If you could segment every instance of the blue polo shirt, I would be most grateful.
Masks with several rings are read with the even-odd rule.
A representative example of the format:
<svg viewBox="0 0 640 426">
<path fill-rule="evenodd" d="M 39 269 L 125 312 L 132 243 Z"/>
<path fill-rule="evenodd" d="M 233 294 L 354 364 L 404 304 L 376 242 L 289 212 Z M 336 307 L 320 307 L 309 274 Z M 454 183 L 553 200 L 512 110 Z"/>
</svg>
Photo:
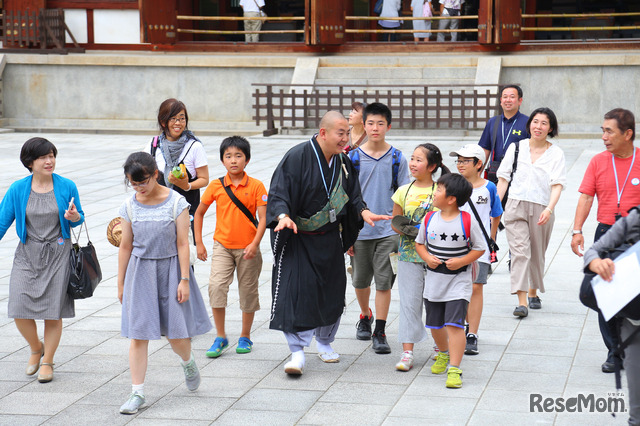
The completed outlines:
<svg viewBox="0 0 640 426">
<path fill-rule="evenodd" d="M 529 138 L 529 134 L 526 125 L 529 117 L 519 111 L 514 116 L 509 119 L 505 119 L 504 115 L 495 116 L 488 120 L 480 139 L 479 144 L 482 148 L 492 151 L 492 145 L 491 136 L 494 126 L 495 120 L 500 120 L 497 127 L 495 147 L 494 153 L 488 161 L 501 161 L 509 145 L 514 142 L 524 139 Z"/>
</svg>

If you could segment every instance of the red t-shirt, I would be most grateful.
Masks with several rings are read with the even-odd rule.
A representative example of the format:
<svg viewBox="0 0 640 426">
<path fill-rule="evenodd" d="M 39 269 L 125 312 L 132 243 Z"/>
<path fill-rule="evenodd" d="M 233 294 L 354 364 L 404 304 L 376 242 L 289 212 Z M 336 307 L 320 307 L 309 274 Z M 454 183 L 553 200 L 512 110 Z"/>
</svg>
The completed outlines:
<svg viewBox="0 0 640 426">
<path fill-rule="evenodd" d="M 209 183 L 201 198 L 201 202 L 208 205 L 216 203 L 216 227 L 214 235 L 214 239 L 228 249 L 239 249 L 244 248 L 252 242 L 257 232 L 256 228 L 228 196 L 219 179 L 216 178 Z M 233 193 L 247 208 L 254 216 L 258 206 L 267 205 L 267 192 L 261 181 L 250 177 L 245 173 L 242 182 L 236 187 L 231 183 L 228 173 L 224 180 L 226 186 L 230 186 Z"/>
<path fill-rule="evenodd" d="M 612 163 L 612 154 L 607 151 L 600 153 L 593 157 L 588 166 L 578 192 L 591 196 L 596 196 L 598 201 L 597 220 L 601 223 L 611 225 L 615 224 L 615 215 L 619 212 L 622 216 L 626 216 L 629 209 L 640 204 L 640 148 L 635 148 L 636 156 L 630 174 L 629 169 L 632 164 L 633 156 L 624 159 L 614 158 L 618 181 L 618 187 L 622 192 L 619 211 L 617 205 L 618 201 L 614 169 Z"/>
</svg>

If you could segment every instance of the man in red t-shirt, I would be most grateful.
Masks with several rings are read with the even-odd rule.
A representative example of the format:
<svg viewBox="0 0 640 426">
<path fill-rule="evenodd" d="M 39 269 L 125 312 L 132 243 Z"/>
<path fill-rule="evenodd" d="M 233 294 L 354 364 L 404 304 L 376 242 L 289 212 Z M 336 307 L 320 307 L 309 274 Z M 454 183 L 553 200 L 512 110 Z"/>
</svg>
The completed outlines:
<svg viewBox="0 0 640 426">
<path fill-rule="evenodd" d="M 581 195 L 576 209 L 571 246 L 574 253 L 579 256 L 583 256 L 584 246 L 584 237 L 582 233 L 582 227 L 589 214 L 594 198 L 598 198 L 597 218 L 598 224 L 594 238 L 595 242 L 612 226 L 619 217 L 626 216 L 629 209 L 640 204 L 640 149 L 634 147 L 635 129 L 635 119 L 632 112 L 621 108 L 616 108 L 605 114 L 602 127 L 604 143 L 606 150 L 594 156 L 588 166 L 579 189 Z M 609 352 L 607 360 L 602 365 L 602 372 L 614 372 L 613 352 L 616 345 L 608 326 L 601 314 L 599 314 L 600 330 Z"/>
</svg>

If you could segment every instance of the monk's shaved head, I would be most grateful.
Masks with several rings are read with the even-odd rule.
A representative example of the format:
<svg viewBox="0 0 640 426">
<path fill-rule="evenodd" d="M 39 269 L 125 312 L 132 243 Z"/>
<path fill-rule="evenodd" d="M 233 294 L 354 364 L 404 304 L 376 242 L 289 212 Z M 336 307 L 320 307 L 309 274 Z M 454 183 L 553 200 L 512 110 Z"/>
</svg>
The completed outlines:
<svg viewBox="0 0 640 426">
<path fill-rule="evenodd" d="M 337 111 L 327 111 L 322 118 L 320 124 L 320 129 L 331 130 L 337 121 L 341 120 L 346 120 L 343 114 Z"/>
<path fill-rule="evenodd" d="M 320 127 L 317 137 L 317 141 L 326 157 L 328 163 L 332 155 L 341 153 L 348 142 L 349 126 L 347 119 L 339 111 L 329 111 L 321 118 Z"/>
</svg>

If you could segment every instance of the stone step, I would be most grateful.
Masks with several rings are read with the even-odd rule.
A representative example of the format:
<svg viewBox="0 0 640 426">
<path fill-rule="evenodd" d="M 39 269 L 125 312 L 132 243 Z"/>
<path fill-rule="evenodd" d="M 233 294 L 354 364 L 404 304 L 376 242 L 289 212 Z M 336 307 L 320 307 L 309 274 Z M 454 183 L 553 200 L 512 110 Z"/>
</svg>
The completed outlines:
<svg viewBox="0 0 640 426">
<path fill-rule="evenodd" d="M 325 85 L 360 85 L 365 84 L 371 87 L 367 91 L 383 85 L 414 85 L 418 86 L 441 85 L 473 85 L 476 81 L 473 79 L 457 79 L 445 78 L 423 79 L 411 79 L 389 78 L 384 79 L 366 78 L 353 78 L 319 78 L 314 81 L 316 85 L 324 84 Z"/>
<path fill-rule="evenodd" d="M 318 68 L 316 79 L 328 79 L 332 80 L 345 78 L 350 79 L 356 78 L 369 80 L 370 79 L 394 80 L 409 79 L 416 80 L 449 79 L 453 80 L 466 79 L 475 80 L 476 71 L 476 67 L 405 67 L 401 66 L 395 67 L 321 67 Z"/>
</svg>

